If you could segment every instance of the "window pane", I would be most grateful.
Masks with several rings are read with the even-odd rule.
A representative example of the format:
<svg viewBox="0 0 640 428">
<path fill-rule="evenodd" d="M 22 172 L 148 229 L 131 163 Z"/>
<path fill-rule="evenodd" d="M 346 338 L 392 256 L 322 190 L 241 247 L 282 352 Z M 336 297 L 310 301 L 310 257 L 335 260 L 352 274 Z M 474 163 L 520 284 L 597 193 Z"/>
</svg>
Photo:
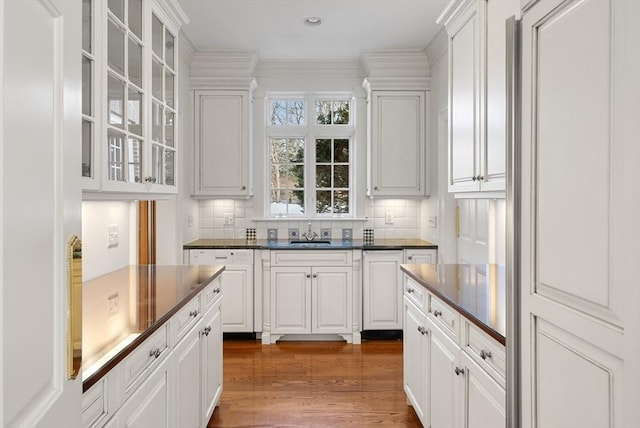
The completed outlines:
<svg viewBox="0 0 640 428">
<path fill-rule="evenodd" d="M 294 125 L 302 125 L 305 123 L 304 106 L 304 100 L 292 100 L 274 99 L 270 101 L 271 113 L 270 124 L 283 126 Z"/>
<path fill-rule="evenodd" d="M 304 214 L 304 191 L 299 190 L 291 191 L 290 202 L 288 209 L 288 214 Z"/>
<path fill-rule="evenodd" d="M 84 56 L 82 56 L 82 113 L 86 115 L 93 116 L 92 105 L 92 61 Z"/>
<path fill-rule="evenodd" d="M 123 158 L 124 140 L 124 136 L 111 130 L 108 131 L 109 157 L 109 173 L 108 171 L 109 180 L 120 181 L 124 181 Z"/>
<path fill-rule="evenodd" d="M 123 114 L 124 116 L 124 95 L 125 87 L 123 82 L 109 75 L 108 82 L 108 123 L 115 126 L 122 128 L 124 127 Z"/>
<path fill-rule="evenodd" d="M 287 146 L 287 156 L 289 162 L 304 162 L 304 139 L 289 139 Z"/>
<path fill-rule="evenodd" d="M 135 182 L 137 183 L 142 182 L 141 175 L 141 141 L 133 138 L 129 138 L 128 142 L 127 163 L 128 161 L 127 180 L 129 182 Z"/>
<path fill-rule="evenodd" d="M 175 69 L 175 57 L 174 59 L 175 51 L 174 46 L 175 42 L 175 38 L 167 29 L 165 32 L 165 62 L 170 68 Z"/>
<path fill-rule="evenodd" d="M 92 0 L 83 0 L 82 5 L 82 49 L 90 53 L 92 52 Z"/>
<path fill-rule="evenodd" d="M 349 213 L 349 191 L 334 191 L 334 199 L 333 212 L 336 214 L 342 214 Z"/>
<path fill-rule="evenodd" d="M 88 121 L 82 120 L 82 177 L 92 177 L 92 145 L 92 123 Z"/>
<path fill-rule="evenodd" d="M 175 107 L 174 96 L 174 84 L 175 78 L 173 74 L 167 70 L 165 70 L 165 100 L 166 104 L 170 107 Z"/>
<path fill-rule="evenodd" d="M 163 25 L 161 21 L 157 18 L 155 14 L 152 17 L 152 47 L 153 53 L 155 53 L 158 57 L 163 58 L 162 40 L 163 38 Z"/>
<path fill-rule="evenodd" d="M 289 170 L 289 188 L 304 188 L 304 165 L 292 165 Z"/>
<path fill-rule="evenodd" d="M 152 63 L 152 93 L 153 97 L 159 100 L 163 101 L 162 92 L 162 86 L 163 70 L 162 66 L 158 62 L 154 60 Z"/>
<path fill-rule="evenodd" d="M 339 162 L 349 163 L 349 139 L 335 139 L 334 142 L 334 162 L 338 163 Z"/>
<path fill-rule="evenodd" d="M 134 90 L 129 89 L 127 106 L 128 130 L 132 133 L 139 135 L 142 135 L 142 94 Z"/>
<path fill-rule="evenodd" d="M 332 188 L 331 175 L 331 165 L 316 165 L 316 188 Z"/>
<path fill-rule="evenodd" d="M 165 145 L 171 147 L 175 147 L 174 134 L 175 130 L 174 121 L 175 115 L 173 112 L 166 110 L 165 113 L 165 131 L 164 135 L 165 139 Z"/>
<path fill-rule="evenodd" d="M 108 22 L 108 66 L 122 75 L 125 73 L 124 64 L 124 51 L 125 35 L 122 29 L 115 24 L 110 19 Z"/>
<path fill-rule="evenodd" d="M 162 177 L 161 173 L 162 169 L 162 147 L 161 147 L 153 143 L 152 152 L 152 177 L 156 178 L 156 184 L 162 184 L 161 181 Z"/>
<path fill-rule="evenodd" d="M 320 163 L 321 162 L 331 162 L 331 139 L 316 139 L 316 162 Z"/>
<path fill-rule="evenodd" d="M 175 151 L 171 150 L 165 150 L 164 184 L 169 185 L 174 185 L 175 169 Z"/>
<path fill-rule="evenodd" d="M 288 175 L 290 167 L 287 165 L 271 165 L 270 184 L 271 189 L 285 189 L 289 187 L 288 182 Z"/>
<path fill-rule="evenodd" d="M 305 123 L 304 108 L 304 101 L 300 100 L 291 100 L 287 102 L 287 106 L 288 124 L 293 125 L 301 125 Z"/>
<path fill-rule="evenodd" d="M 271 114 L 270 125 L 286 125 L 287 120 L 286 113 L 286 103 L 284 103 L 280 100 L 272 100 L 270 104 L 271 104 Z"/>
<path fill-rule="evenodd" d="M 121 21 L 124 22 L 124 0 L 108 0 L 108 7 L 111 12 Z"/>
<path fill-rule="evenodd" d="M 287 156 L 287 139 L 270 139 L 271 153 L 271 163 L 281 163 L 286 162 Z"/>
<path fill-rule="evenodd" d="M 333 124 L 349 124 L 349 101 L 333 101 L 332 106 L 333 120 Z"/>
<path fill-rule="evenodd" d="M 331 101 L 316 101 L 316 124 L 331 124 Z"/>
<path fill-rule="evenodd" d="M 316 191 L 316 211 L 320 214 L 324 214 L 331 213 L 331 191 Z"/>
<path fill-rule="evenodd" d="M 128 26 L 131 31 L 140 39 L 142 39 L 142 0 L 128 0 Z"/>
<path fill-rule="evenodd" d="M 130 38 L 128 44 L 128 76 L 130 81 L 134 84 L 141 88 L 142 88 L 142 46 L 140 45 L 134 40 Z"/>
<path fill-rule="evenodd" d="M 336 188 L 349 188 L 349 165 L 334 165 L 334 185 L 332 185 Z"/>
<path fill-rule="evenodd" d="M 152 139 L 154 142 L 161 143 L 162 141 L 162 135 L 163 107 L 159 104 L 153 101 L 152 108 Z"/>
</svg>

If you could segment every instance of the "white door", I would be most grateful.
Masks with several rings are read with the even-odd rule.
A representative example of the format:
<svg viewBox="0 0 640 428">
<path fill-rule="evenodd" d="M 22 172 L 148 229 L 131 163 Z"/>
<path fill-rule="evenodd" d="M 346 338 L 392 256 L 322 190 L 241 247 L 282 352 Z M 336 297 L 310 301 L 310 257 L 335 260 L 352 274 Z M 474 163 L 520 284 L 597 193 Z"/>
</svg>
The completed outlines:
<svg viewBox="0 0 640 428">
<path fill-rule="evenodd" d="M 276 333 L 291 334 L 296 333 L 305 334 L 311 332 L 311 269 L 307 267 L 276 267 L 271 269 L 271 291 L 272 295 L 270 304 L 272 332 Z"/>
<path fill-rule="evenodd" d="M 640 167 L 640 18 L 640 2 L 611 0 L 561 1 L 536 2 L 522 17 L 522 135 L 521 306 L 522 426 L 527 427 L 625 427 L 638 426 L 640 419 L 640 311 L 636 303 L 640 301 Z"/>
<path fill-rule="evenodd" d="M 393 251 L 365 251 L 363 255 L 364 262 L 363 283 L 363 329 L 368 330 L 402 329 L 403 303 L 402 299 L 403 291 L 402 273 L 399 266 L 403 261 L 403 252 L 399 250 Z"/>
<path fill-rule="evenodd" d="M 66 245 L 72 235 L 81 236 L 80 142 L 81 46 L 81 2 L 40 0 L 0 1 L 0 76 L 2 80 L 2 106 L 0 110 L 0 282 L 2 310 L 0 341 L 2 369 L 0 373 L 0 426 L 79 426 L 81 422 L 81 379 L 67 380 L 67 338 Z"/>
<path fill-rule="evenodd" d="M 350 333 L 352 313 L 352 268 L 326 267 L 314 267 L 312 271 L 312 333 Z"/>
<path fill-rule="evenodd" d="M 403 361 L 404 390 L 409 400 L 420 420 L 424 426 L 429 426 L 427 411 L 429 387 L 427 383 L 429 374 L 428 364 L 429 346 L 429 342 L 425 337 L 428 332 L 425 328 L 426 322 L 426 316 L 407 301 L 404 305 Z"/>
<path fill-rule="evenodd" d="M 430 377 L 430 387 L 429 408 L 431 428 L 445 428 L 461 426 L 459 411 L 462 392 L 459 378 L 460 374 L 456 374 L 456 368 L 458 368 L 460 348 L 428 318 L 427 325 L 430 336 L 430 342 L 428 362 Z"/>
</svg>

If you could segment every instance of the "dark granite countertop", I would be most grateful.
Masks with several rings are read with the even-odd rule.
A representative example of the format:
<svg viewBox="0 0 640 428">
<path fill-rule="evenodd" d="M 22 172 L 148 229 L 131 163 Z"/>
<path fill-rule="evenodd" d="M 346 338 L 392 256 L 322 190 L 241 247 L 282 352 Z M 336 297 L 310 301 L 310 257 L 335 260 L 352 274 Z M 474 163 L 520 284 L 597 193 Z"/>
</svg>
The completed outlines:
<svg viewBox="0 0 640 428">
<path fill-rule="evenodd" d="M 83 282 L 83 390 L 86 391 L 176 313 L 181 308 L 224 271 L 224 265 L 135 265 L 126 267 L 91 280 Z"/>
<path fill-rule="evenodd" d="M 199 239 L 183 245 L 183 249 L 187 250 L 194 249 L 257 249 L 280 250 L 321 249 L 352 249 L 375 250 L 406 249 L 437 249 L 437 245 L 427 241 L 419 239 L 378 239 L 373 241 L 355 240 L 333 240 L 328 244 L 316 244 L 312 241 L 308 244 L 292 244 L 287 240 L 264 240 L 248 241 L 241 239 Z"/>
<path fill-rule="evenodd" d="M 400 269 L 433 294 L 443 300 L 492 337 L 504 345 L 506 341 L 506 276 L 505 267 L 493 264 L 471 266 L 485 276 L 487 280 L 483 283 L 474 284 L 466 280 L 462 272 L 463 265 L 451 264 L 443 264 L 439 265 L 431 264 L 403 264 Z"/>
</svg>

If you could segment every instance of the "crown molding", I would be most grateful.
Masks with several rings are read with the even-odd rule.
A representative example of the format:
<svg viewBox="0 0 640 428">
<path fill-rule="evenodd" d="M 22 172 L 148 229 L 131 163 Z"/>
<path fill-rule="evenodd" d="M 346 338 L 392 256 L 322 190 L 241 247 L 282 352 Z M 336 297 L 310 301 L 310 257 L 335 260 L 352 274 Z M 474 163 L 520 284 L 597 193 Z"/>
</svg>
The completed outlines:
<svg viewBox="0 0 640 428">
<path fill-rule="evenodd" d="M 436 24 L 441 24 L 447 27 L 465 10 L 473 3 L 478 0 L 456 0 L 449 3 L 441 14 L 436 20 Z"/>
<path fill-rule="evenodd" d="M 258 60 L 258 54 L 256 51 L 222 50 L 210 50 L 206 51 L 197 51 L 193 56 L 191 63 L 191 76 L 197 78 L 213 78 L 217 79 L 224 78 L 228 78 L 232 79 L 241 77 L 248 78 L 253 78 Z"/>
<path fill-rule="evenodd" d="M 428 76 L 429 68 L 428 60 L 425 51 L 421 49 L 415 49 L 411 50 L 394 50 L 374 51 L 362 52 L 361 60 L 368 77 L 420 77 Z"/>
<path fill-rule="evenodd" d="M 364 79 L 362 85 L 368 94 L 373 90 L 422 90 L 429 91 L 431 86 L 431 77 L 423 77 L 368 77 Z"/>
<path fill-rule="evenodd" d="M 448 53 L 448 39 L 446 31 L 444 27 L 440 29 L 440 30 L 427 46 L 426 51 L 427 56 L 430 66 L 432 66 L 438 62 L 443 57 Z"/>
<path fill-rule="evenodd" d="M 365 75 L 363 67 L 359 61 L 353 61 L 345 60 L 342 61 L 260 61 L 257 66 L 255 72 L 256 77 L 270 78 L 275 77 L 289 77 L 293 75 L 297 76 L 312 77 L 351 77 L 360 79 Z"/>
<path fill-rule="evenodd" d="M 177 0 L 156 0 L 156 3 L 163 9 L 167 12 L 168 16 L 172 19 L 177 28 L 180 28 L 184 25 L 189 23 L 190 21 L 189 17 L 180 5 Z"/>
<path fill-rule="evenodd" d="M 189 37 L 181 30 L 179 37 L 179 53 L 180 57 L 188 63 L 191 64 L 191 63 L 196 52 L 195 46 Z"/>
<path fill-rule="evenodd" d="M 247 90 L 251 92 L 257 87 L 257 83 L 254 78 L 238 77 L 239 78 L 221 77 L 192 77 L 190 79 L 191 89 L 198 90 Z"/>
</svg>

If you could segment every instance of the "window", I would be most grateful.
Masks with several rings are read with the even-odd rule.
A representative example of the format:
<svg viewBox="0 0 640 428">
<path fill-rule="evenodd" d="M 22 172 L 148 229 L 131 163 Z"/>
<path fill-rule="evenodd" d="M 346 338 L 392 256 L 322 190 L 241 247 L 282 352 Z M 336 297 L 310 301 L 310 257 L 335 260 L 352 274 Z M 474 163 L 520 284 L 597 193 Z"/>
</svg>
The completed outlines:
<svg viewBox="0 0 640 428">
<path fill-rule="evenodd" d="M 267 216 L 316 217 L 349 216 L 352 212 L 352 157 L 351 153 L 353 129 L 350 117 L 352 102 L 350 96 L 324 98 L 309 96 L 296 96 L 282 97 L 274 96 L 269 98 L 269 111 L 267 127 L 269 162 L 269 199 Z M 312 117 L 311 124 L 307 123 L 306 117 Z"/>
</svg>

